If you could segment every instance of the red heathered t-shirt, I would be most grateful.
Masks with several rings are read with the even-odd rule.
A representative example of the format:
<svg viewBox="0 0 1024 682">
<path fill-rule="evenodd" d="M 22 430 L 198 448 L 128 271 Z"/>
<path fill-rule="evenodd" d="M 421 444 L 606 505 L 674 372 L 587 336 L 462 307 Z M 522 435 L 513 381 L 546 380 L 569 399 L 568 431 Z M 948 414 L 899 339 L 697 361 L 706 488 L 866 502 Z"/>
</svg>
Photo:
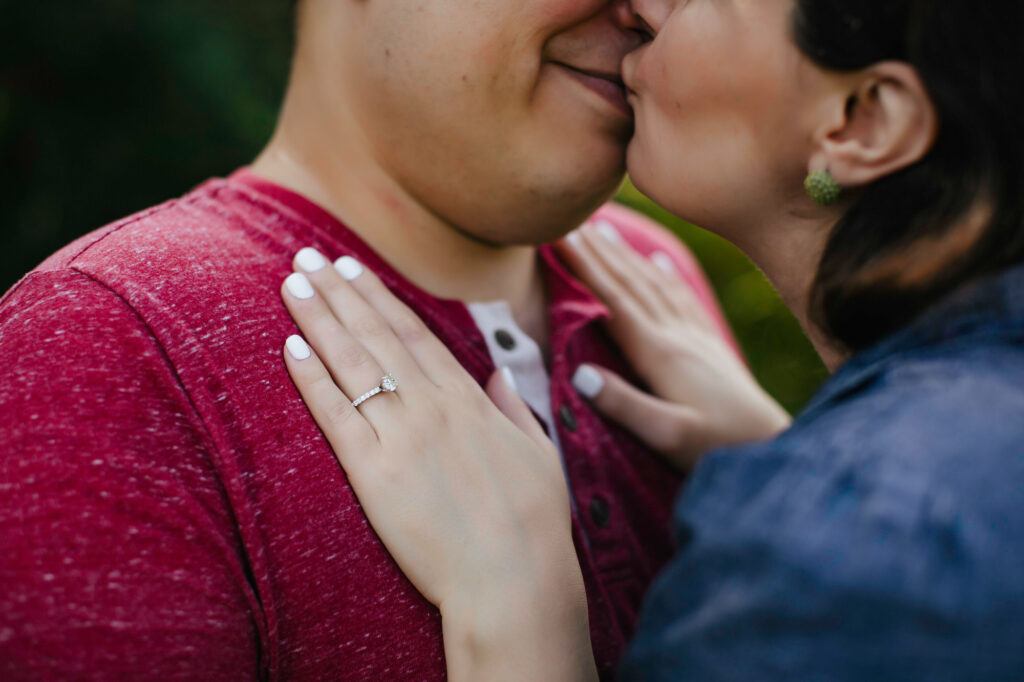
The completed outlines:
<svg viewBox="0 0 1024 682">
<path fill-rule="evenodd" d="M 439 615 L 404 578 L 371 531 L 337 462 L 291 384 L 282 360 L 282 341 L 296 330 L 278 296 L 297 250 L 313 245 L 333 259 L 346 253 L 361 259 L 419 313 L 481 382 L 493 369 L 486 346 L 463 303 L 432 298 L 397 274 L 336 219 L 298 195 L 242 171 L 227 180 L 211 180 L 190 194 L 95 232 L 64 248 L 23 279 L 0 302 L 0 580 L 0 679 L 226 679 L 437 680 L 445 677 Z M 671 551 L 667 517 L 680 479 L 629 435 L 599 419 L 568 385 L 573 371 L 584 360 L 627 371 L 599 324 L 606 310 L 558 265 L 549 249 L 541 249 L 551 297 L 552 399 L 577 509 L 574 530 L 590 598 L 593 643 L 603 677 L 611 678 L 645 588 Z M 711 292 L 691 257 L 671 236 L 623 208 L 609 206 L 601 212 L 641 251 L 666 250 L 717 316 Z"/>
</svg>

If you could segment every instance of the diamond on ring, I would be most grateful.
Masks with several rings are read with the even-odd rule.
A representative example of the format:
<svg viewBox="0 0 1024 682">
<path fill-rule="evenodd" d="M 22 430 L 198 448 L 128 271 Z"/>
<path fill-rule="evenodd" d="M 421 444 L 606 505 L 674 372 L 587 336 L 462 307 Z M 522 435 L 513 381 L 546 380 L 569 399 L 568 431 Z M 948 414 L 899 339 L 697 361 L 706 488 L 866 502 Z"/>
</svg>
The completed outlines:
<svg viewBox="0 0 1024 682">
<path fill-rule="evenodd" d="M 397 391 L 398 385 L 398 381 L 391 373 L 387 373 L 380 381 L 378 385 L 352 402 L 352 407 L 357 408 L 365 401 L 381 393 Z"/>
</svg>

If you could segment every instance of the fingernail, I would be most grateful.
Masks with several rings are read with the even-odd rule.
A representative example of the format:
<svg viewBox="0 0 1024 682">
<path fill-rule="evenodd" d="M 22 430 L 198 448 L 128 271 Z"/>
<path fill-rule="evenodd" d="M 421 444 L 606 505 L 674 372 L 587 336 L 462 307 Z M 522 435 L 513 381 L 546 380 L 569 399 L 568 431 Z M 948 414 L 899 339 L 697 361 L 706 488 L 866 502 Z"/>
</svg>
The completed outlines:
<svg viewBox="0 0 1024 682">
<path fill-rule="evenodd" d="M 355 259 L 349 256 L 344 256 L 335 261 L 334 266 L 337 271 L 345 280 L 350 281 L 359 277 L 363 272 L 363 266 Z"/>
<path fill-rule="evenodd" d="M 581 365 L 576 371 L 571 382 L 576 391 L 588 399 L 593 399 L 602 391 L 605 383 L 603 376 L 595 369 L 587 365 Z"/>
<path fill-rule="evenodd" d="M 569 245 L 575 248 L 579 247 L 582 242 L 582 238 L 578 231 L 573 231 L 566 236 L 566 240 Z"/>
<path fill-rule="evenodd" d="M 678 275 L 678 270 L 672 258 L 666 253 L 662 251 L 658 251 L 651 254 L 650 259 L 654 265 L 667 274 L 672 275 Z"/>
<path fill-rule="evenodd" d="M 295 259 L 300 268 L 306 272 L 311 273 L 318 271 L 325 267 L 328 263 L 327 259 L 314 248 L 307 247 L 300 250 L 296 255 Z"/>
<path fill-rule="evenodd" d="M 304 300 L 312 298 L 315 294 L 313 287 L 307 278 L 302 273 L 293 273 L 286 278 L 285 283 L 286 287 L 291 294 L 297 298 Z"/>
<path fill-rule="evenodd" d="M 501 373 L 503 378 L 507 386 L 515 392 L 518 393 L 518 390 L 513 372 L 509 367 L 501 367 Z"/>
<path fill-rule="evenodd" d="M 606 220 L 600 220 L 595 223 L 596 232 L 609 241 L 616 244 L 620 244 L 623 240 L 620 234 L 613 224 Z"/>
<path fill-rule="evenodd" d="M 311 355 L 311 349 L 301 336 L 293 335 L 286 340 L 286 347 L 289 353 L 295 360 L 300 361 L 308 359 Z"/>
</svg>

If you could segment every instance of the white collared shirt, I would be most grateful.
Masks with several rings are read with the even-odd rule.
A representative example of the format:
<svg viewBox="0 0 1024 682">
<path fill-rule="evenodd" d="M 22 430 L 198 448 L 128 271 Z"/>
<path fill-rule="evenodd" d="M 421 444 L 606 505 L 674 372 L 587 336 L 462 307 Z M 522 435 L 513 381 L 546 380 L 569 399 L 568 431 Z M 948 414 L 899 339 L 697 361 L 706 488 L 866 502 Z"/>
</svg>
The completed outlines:
<svg viewBox="0 0 1024 682">
<path fill-rule="evenodd" d="M 508 303 L 503 301 L 469 303 L 467 307 L 476 325 L 485 339 L 492 361 L 497 368 L 507 367 L 511 371 L 515 381 L 518 393 L 527 405 L 544 421 L 547 432 L 561 454 L 562 450 L 554 420 L 550 394 L 550 378 L 539 345 L 517 325 L 513 317 Z"/>
</svg>

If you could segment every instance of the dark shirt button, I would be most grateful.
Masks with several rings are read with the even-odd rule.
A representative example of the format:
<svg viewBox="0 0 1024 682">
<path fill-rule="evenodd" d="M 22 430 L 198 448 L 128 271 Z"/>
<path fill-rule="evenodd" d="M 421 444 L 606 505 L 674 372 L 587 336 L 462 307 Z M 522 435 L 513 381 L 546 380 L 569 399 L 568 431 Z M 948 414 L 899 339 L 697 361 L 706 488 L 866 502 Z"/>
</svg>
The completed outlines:
<svg viewBox="0 0 1024 682">
<path fill-rule="evenodd" d="M 577 428 L 577 421 L 571 409 L 567 404 L 563 404 L 558 410 L 559 417 L 564 427 L 571 432 L 575 432 Z"/>
<path fill-rule="evenodd" d="M 590 509 L 591 518 L 598 527 L 607 528 L 610 520 L 610 512 L 609 503 L 602 497 L 596 496 L 591 500 Z"/>
<path fill-rule="evenodd" d="M 501 348 L 507 351 L 512 351 L 516 346 L 516 341 L 513 335 L 505 329 L 500 329 L 495 332 L 495 340 Z"/>
</svg>

